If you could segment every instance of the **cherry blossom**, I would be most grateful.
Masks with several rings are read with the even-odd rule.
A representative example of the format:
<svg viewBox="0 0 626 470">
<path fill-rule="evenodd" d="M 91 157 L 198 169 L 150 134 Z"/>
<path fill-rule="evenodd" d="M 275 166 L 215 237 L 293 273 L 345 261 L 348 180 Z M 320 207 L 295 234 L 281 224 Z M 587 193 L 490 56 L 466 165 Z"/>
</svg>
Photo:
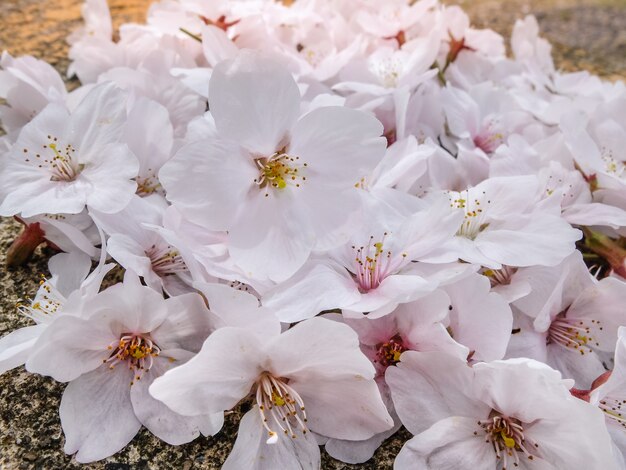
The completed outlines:
<svg viewBox="0 0 626 470">
<path fill-rule="evenodd" d="M 124 93 L 109 83 L 93 89 L 70 115 L 63 105 L 52 103 L 47 106 L 23 129 L 8 155 L 0 171 L 3 201 L 0 205 L 0 214 L 28 217 L 40 214 L 78 214 L 87 206 L 109 213 L 123 209 L 135 192 L 136 184 L 132 179 L 137 175 L 138 166 L 136 158 L 120 140 L 120 130 L 126 118 Z"/>
<path fill-rule="evenodd" d="M 354 185 L 382 156 L 384 146 L 381 125 L 372 116 L 342 107 L 321 107 L 298 119 L 300 98 L 297 86 L 288 72 L 268 60 L 263 60 L 252 54 L 243 53 L 234 60 L 221 63 L 211 77 L 209 103 L 221 139 L 214 141 L 200 141 L 186 145 L 162 168 L 159 177 L 167 192 L 168 199 L 190 220 L 209 230 L 229 230 L 229 251 L 235 261 L 252 277 L 281 281 L 292 275 L 306 260 L 312 250 L 335 246 L 347 238 L 351 221 L 359 209 L 359 200 Z M 179 176 L 188 173 L 191 167 L 195 168 L 192 181 Z M 333 204 L 331 196 L 340 195 L 343 201 L 341 205 Z M 203 203 L 198 204 L 197 191 L 206 192 Z"/>
<path fill-rule="evenodd" d="M 404 445 L 393 466 L 398 469 L 445 468 L 471 469 L 510 468 L 534 468 L 538 465 L 555 468 L 583 465 L 618 468 L 612 454 L 610 437 L 604 425 L 602 415 L 597 409 L 569 394 L 570 382 L 562 380 L 559 373 L 540 363 L 529 360 L 478 363 L 470 368 L 462 360 L 437 352 L 410 352 L 404 352 L 397 367 L 388 369 L 386 375 L 397 411 L 403 423 L 416 436 Z M 575 433 L 569 432 L 572 427 L 576 429 Z"/>
<path fill-rule="evenodd" d="M 217 413 L 230 409 L 249 395 L 253 398 L 254 404 L 241 421 L 237 441 L 223 468 L 243 468 L 262 458 L 269 468 L 288 468 L 294 464 L 305 468 L 319 468 L 319 448 L 311 433 L 347 440 L 363 440 L 390 428 L 393 422 L 386 410 L 374 380 L 374 367 L 359 350 L 357 335 L 347 326 L 327 319 L 313 318 L 300 323 L 283 334 L 261 336 L 247 329 L 227 327 L 220 328 L 209 337 L 198 354 L 184 366 L 174 369 L 155 382 L 151 389 L 152 395 L 179 413 L 192 416 Z M 239 353 L 235 356 L 229 353 L 234 347 Z M 225 380 L 230 387 L 222 387 Z"/>
<path fill-rule="evenodd" d="M 188 360 L 200 347 L 210 328 L 209 317 L 201 297 L 196 294 L 189 294 L 166 300 L 152 289 L 142 286 L 136 276 L 127 273 L 123 284 L 117 284 L 96 295 L 83 309 L 80 316 L 64 315 L 47 328 L 34 345 L 27 362 L 28 371 L 51 376 L 59 381 L 70 382 L 61 399 L 60 411 L 61 423 L 66 437 L 65 452 L 75 455 L 78 462 L 90 462 L 104 458 L 120 450 L 130 441 L 143 425 L 160 438 L 174 445 L 191 441 L 201 433 L 206 435 L 216 433 L 222 425 L 222 415 L 216 414 L 187 419 L 174 413 L 147 393 L 152 381 L 167 370 Z"/>
</svg>

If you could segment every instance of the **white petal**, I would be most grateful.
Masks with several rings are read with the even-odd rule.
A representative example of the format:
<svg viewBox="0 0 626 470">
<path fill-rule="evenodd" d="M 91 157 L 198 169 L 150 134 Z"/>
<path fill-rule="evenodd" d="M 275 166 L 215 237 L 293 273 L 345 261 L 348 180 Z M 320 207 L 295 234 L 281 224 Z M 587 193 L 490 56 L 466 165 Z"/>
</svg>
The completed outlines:
<svg viewBox="0 0 626 470">
<path fill-rule="evenodd" d="M 306 262 L 315 243 L 314 235 L 302 215 L 306 213 L 304 208 L 294 202 L 295 195 L 286 193 L 279 194 L 275 193 L 266 198 L 263 192 L 259 191 L 249 199 L 245 208 L 246 212 L 229 231 L 229 251 L 236 264 L 242 268 L 248 277 L 259 280 L 271 280 L 275 282 L 282 282 L 289 278 Z"/>
<path fill-rule="evenodd" d="M 475 419 L 454 416 L 440 420 L 427 430 L 416 436 L 405 444 L 394 463 L 394 470 L 492 470 L 498 467 L 495 453 L 491 444 L 485 442 L 484 436 L 473 434 L 480 429 Z"/>
<path fill-rule="evenodd" d="M 276 373 L 278 377 L 288 377 L 296 380 L 300 378 L 310 380 L 317 378 L 324 380 L 339 380 L 357 377 L 361 380 L 374 379 L 374 368 L 368 359 L 360 352 L 357 334 L 347 325 L 327 319 L 317 317 L 299 323 L 282 334 L 269 341 L 266 348 L 267 353 L 272 359 L 272 372 Z"/>
<path fill-rule="evenodd" d="M 308 164 L 310 177 L 307 178 L 307 184 L 314 184 L 316 178 L 328 184 L 343 184 L 346 189 L 358 182 L 362 176 L 369 174 L 382 159 L 385 153 L 386 142 L 382 136 L 383 126 L 376 118 L 363 112 L 343 107 L 321 107 L 303 116 L 294 127 L 289 151 Z"/>
<path fill-rule="evenodd" d="M 132 378 L 132 370 L 122 366 L 112 371 L 105 365 L 72 381 L 67 387 L 62 398 L 59 411 L 62 425 L 66 438 L 65 453 L 75 454 L 78 462 L 85 463 L 103 459 L 117 452 L 130 442 L 142 426 L 135 416 L 130 399 L 130 382 Z"/>
<path fill-rule="evenodd" d="M 354 282 L 343 268 L 334 263 L 320 262 L 311 262 L 303 268 L 290 279 L 265 293 L 262 299 L 263 305 L 273 310 L 282 322 L 295 322 L 314 317 L 322 311 L 345 307 L 357 301 L 360 296 Z"/>
<path fill-rule="evenodd" d="M 33 345 L 42 332 L 46 329 L 47 325 L 35 325 L 18 329 L 0 338 L 0 374 L 24 364 L 28 358 Z"/>
<path fill-rule="evenodd" d="M 218 317 L 216 327 L 228 326 L 244 328 L 248 328 L 264 336 L 275 336 L 280 334 L 281 330 L 280 322 L 272 310 L 259 306 L 259 301 L 254 295 L 223 284 L 194 283 L 194 287 L 202 293 L 208 301 L 211 313 Z"/>
<path fill-rule="evenodd" d="M 250 189 L 257 189 L 254 179 L 260 175 L 249 155 L 245 154 L 234 142 L 208 140 L 191 143 L 181 148 L 160 170 L 159 178 L 167 193 L 167 198 L 191 221 L 211 230 L 227 230 L 231 228 Z"/>
<path fill-rule="evenodd" d="M 402 354 L 400 363 L 395 367 L 389 367 L 385 374 L 386 381 L 390 389 L 396 411 L 405 427 L 415 435 L 427 429 L 438 421 L 452 415 L 481 417 L 489 414 L 489 407 L 468 395 L 472 377 L 472 370 L 464 361 L 440 352 L 418 352 L 408 351 Z"/>
<path fill-rule="evenodd" d="M 259 338 L 249 330 L 238 328 L 226 327 L 217 330 L 207 339 L 199 353 L 188 362 L 167 372 L 155 381 L 150 388 L 150 394 L 176 412 L 188 416 L 209 415 L 229 410 L 248 394 L 262 370 L 261 365 L 264 359 Z"/>
<path fill-rule="evenodd" d="M 268 435 L 263 425 L 256 404 L 251 410 L 247 412 L 241 420 L 234 447 L 221 470 L 256 470 L 281 469 L 319 470 L 320 466 L 320 454 L 318 445 L 311 433 L 297 435 L 295 439 L 285 436 L 278 436 L 275 444 L 267 444 Z"/>
<path fill-rule="evenodd" d="M 130 390 L 130 395 L 134 412 L 141 423 L 151 432 L 160 439 L 172 445 L 178 445 L 189 442 L 198 437 L 200 433 L 204 435 L 215 435 L 223 425 L 223 413 L 218 413 L 211 415 L 203 415 L 191 417 L 178 414 L 173 411 L 164 404 L 151 396 L 147 391 L 155 378 L 162 375 L 179 361 L 183 361 L 189 358 L 192 354 L 184 351 L 163 350 L 159 357 L 155 358 L 152 368 L 139 379 L 135 381 Z M 172 362 L 168 359 L 175 357 L 176 361 Z"/>
<path fill-rule="evenodd" d="M 299 113 L 300 95 L 297 85 L 289 72 L 279 64 L 255 51 L 242 51 L 235 59 L 221 62 L 213 71 L 209 86 L 209 106 L 219 132 L 222 137 L 235 141 L 249 150 L 268 157 L 278 150 L 281 140 L 285 138 Z"/>
<path fill-rule="evenodd" d="M 72 114 L 71 121 L 73 135 L 80 140 L 74 144 L 79 150 L 81 162 L 84 163 L 93 159 L 102 159 L 106 157 L 100 153 L 105 145 L 114 142 L 119 142 L 122 134 L 122 127 L 126 119 L 126 113 L 127 93 L 110 82 L 95 87 L 86 95 Z"/>
<path fill-rule="evenodd" d="M 306 409 L 309 429 L 324 436 L 340 439 L 355 440 L 361 440 L 368 439 L 379 433 L 389 430 L 394 424 L 381 397 L 378 387 L 374 380 L 365 380 L 359 377 L 345 379 L 315 380 L 314 378 L 290 381 L 290 385 L 300 394 Z"/>
<path fill-rule="evenodd" d="M 105 327 L 91 323 L 83 319 L 68 315 L 64 315 L 56 319 L 44 332 L 34 346 L 26 365 L 28 371 L 50 376 L 61 382 L 67 382 L 75 379 L 85 373 L 93 370 L 102 365 L 102 361 L 109 358 L 111 352 L 107 350 L 108 345 L 117 338 Z"/>
</svg>

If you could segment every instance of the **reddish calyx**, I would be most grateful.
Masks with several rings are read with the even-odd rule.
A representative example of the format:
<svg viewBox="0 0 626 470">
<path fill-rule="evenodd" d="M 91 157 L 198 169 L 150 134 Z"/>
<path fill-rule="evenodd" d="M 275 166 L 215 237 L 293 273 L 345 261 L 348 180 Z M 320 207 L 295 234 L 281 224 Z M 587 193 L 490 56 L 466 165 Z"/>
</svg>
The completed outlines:
<svg viewBox="0 0 626 470">
<path fill-rule="evenodd" d="M 449 64 L 454 62 L 457 58 L 461 51 L 465 50 L 474 51 L 476 50 L 471 47 L 467 46 L 465 42 L 465 36 L 460 39 L 456 39 L 449 31 L 449 43 L 450 49 L 447 56 L 446 61 L 446 69 Z"/>
<path fill-rule="evenodd" d="M 200 17 L 203 22 L 208 25 L 212 25 L 217 27 L 223 30 L 223 31 L 227 31 L 230 27 L 239 23 L 239 19 L 232 21 L 226 21 L 226 16 L 222 15 L 216 20 L 212 20 L 206 17 L 202 16 Z"/>
<path fill-rule="evenodd" d="M 12 267 L 19 266 L 23 264 L 31 258 L 35 250 L 38 246 L 46 241 L 45 237 L 45 233 L 41 228 L 39 222 L 28 224 L 18 218 L 17 220 L 24 224 L 24 228 L 22 232 L 13 242 L 9 248 L 7 253 L 6 262 L 7 266 Z"/>
</svg>

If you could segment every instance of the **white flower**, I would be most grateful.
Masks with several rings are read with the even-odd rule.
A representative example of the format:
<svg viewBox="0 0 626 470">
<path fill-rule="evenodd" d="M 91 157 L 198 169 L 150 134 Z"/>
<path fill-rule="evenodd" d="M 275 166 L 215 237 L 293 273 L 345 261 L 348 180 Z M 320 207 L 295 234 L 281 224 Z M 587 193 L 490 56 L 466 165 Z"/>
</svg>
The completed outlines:
<svg viewBox="0 0 626 470">
<path fill-rule="evenodd" d="M 487 179 L 478 185 L 461 192 L 449 191 L 450 207 L 452 211 L 458 211 L 464 214 L 464 218 L 452 243 L 446 244 L 444 249 L 445 255 L 438 259 L 450 260 L 453 254 L 466 261 L 497 269 L 506 266 L 556 265 L 575 250 L 574 242 L 581 237 L 580 231 L 574 229 L 560 217 L 560 211 L 555 214 L 548 208 L 543 208 L 537 204 L 539 183 L 536 177 L 528 176 L 519 177 L 503 177 Z"/>
<path fill-rule="evenodd" d="M 200 434 L 215 434 L 223 424 L 221 413 L 189 419 L 176 414 L 148 394 L 148 389 L 154 379 L 169 369 L 183 363 L 196 353 L 210 330 L 210 318 L 201 297 L 196 294 L 188 294 L 166 300 L 153 290 L 140 284 L 137 276 L 127 273 L 123 284 L 118 284 L 105 290 L 86 303 L 80 316 L 63 316 L 53 323 L 37 341 L 26 365 L 29 371 L 51 376 L 59 381 L 70 382 L 64 392 L 60 407 L 61 423 L 66 437 L 65 452 L 75 455 L 78 462 L 89 462 L 105 458 L 123 448 L 139 430 L 142 424 L 160 438 L 171 444 L 180 444 L 191 441 Z"/>
<path fill-rule="evenodd" d="M 135 192 L 136 184 L 132 179 L 137 175 L 138 165 L 136 158 L 121 141 L 121 130 L 126 117 L 126 99 L 124 93 L 110 84 L 104 84 L 93 89 L 70 115 L 63 106 L 55 103 L 50 104 L 28 124 L 24 127 L 0 169 L 0 196 L 4 199 L 0 205 L 0 214 L 5 216 L 19 214 L 25 217 L 41 214 L 77 214 L 87 206 L 109 213 L 123 209 Z"/>
<path fill-rule="evenodd" d="M 218 329 L 205 342 L 199 354 L 185 365 L 170 372 L 154 383 L 151 389 L 152 395 L 174 410 L 185 415 L 211 414 L 230 409 L 250 394 L 254 400 L 253 408 L 243 417 L 235 445 L 223 468 L 228 469 L 248 468 L 255 462 L 263 461 L 263 468 L 319 468 L 319 447 L 309 431 L 329 437 L 352 440 L 366 439 L 391 427 L 393 423 L 383 403 L 374 380 L 374 367 L 359 349 L 357 336 L 348 326 L 327 319 L 315 318 L 300 323 L 282 334 L 262 335 L 246 329 L 227 327 Z"/>
<path fill-rule="evenodd" d="M 0 374 L 25 363 L 29 357 L 38 338 L 45 332 L 47 328 L 64 315 L 80 315 L 83 305 L 96 295 L 99 289 L 103 278 L 114 266 L 113 264 L 103 264 L 104 257 L 101 258 L 101 262 L 90 274 L 91 260 L 89 256 L 79 252 L 57 254 L 48 263 L 52 278 L 47 279 L 42 276 L 39 289 L 36 294 L 34 299 L 27 304 L 17 304 L 20 312 L 34 321 L 35 325 L 19 328 L 0 339 Z"/>
<path fill-rule="evenodd" d="M 290 74 L 272 61 L 244 52 L 235 59 L 218 64 L 211 77 L 209 102 L 219 138 L 187 144 L 162 169 L 159 176 L 169 199 L 187 219 L 210 230 L 229 230 L 229 253 L 250 277 L 282 281 L 292 275 L 307 259 L 312 249 L 323 249 L 336 246 L 347 239 L 353 217 L 359 209 L 358 193 L 354 186 L 363 174 L 369 173 L 384 153 L 381 124 L 369 115 L 341 107 L 324 107 L 313 110 L 299 119 L 300 99 L 298 89 Z"/>
<path fill-rule="evenodd" d="M 562 380 L 559 373 L 540 363 L 531 360 L 501 361 L 477 364 L 470 368 L 462 360 L 437 352 L 423 353 L 408 351 L 403 354 L 399 365 L 387 370 L 386 376 L 397 411 L 403 423 L 416 437 L 407 442 L 397 457 L 393 468 L 398 470 L 413 469 L 417 470 L 450 468 L 465 470 L 559 468 L 591 468 L 614 469 L 618 468 L 612 454 L 610 438 L 604 425 L 602 414 L 592 406 L 570 395 L 568 390 L 572 382 Z"/>
</svg>

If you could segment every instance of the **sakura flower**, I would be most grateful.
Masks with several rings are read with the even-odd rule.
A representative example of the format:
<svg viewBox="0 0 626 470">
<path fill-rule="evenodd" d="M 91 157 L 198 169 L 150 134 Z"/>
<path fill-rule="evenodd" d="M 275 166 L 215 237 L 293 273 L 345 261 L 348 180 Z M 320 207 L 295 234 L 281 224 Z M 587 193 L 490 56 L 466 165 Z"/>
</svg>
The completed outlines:
<svg viewBox="0 0 626 470">
<path fill-rule="evenodd" d="M 351 63 L 340 75 L 340 82 L 332 88 L 342 93 L 361 93 L 377 97 L 392 94 L 395 89 L 401 88 L 414 89 L 421 83 L 435 75 L 435 70 L 428 70 L 435 61 L 439 39 L 438 32 L 434 31 L 428 36 L 414 39 L 410 47 L 398 50 L 388 46 L 380 48 L 366 58 Z"/>
<path fill-rule="evenodd" d="M 121 128 L 125 119 L 125 94 L 109 83 L 93 88 L 71 115 L 62 105 L 51 103 L 27 125 L 23 129 L 0 169 L 1 198 L 0 212 L 3 216 L 21 214 L 22 218 L 41 214 L 78 214 L 87 206 L 109 213 L 121 210 L 130 200 L 136 189 L 136 184 L 132 179 L 137 175 L 138 165 L 136 159 L 121 140 Z"/>
<path fill-rule="evenodd" d="M 61 400 L 60 411 L 61 422 L 66 438 L 65 451 L 83 463 L 102 459 L 119 451 L 135 436 L 142 424 L 158 437 L 171 444 L 180 444 L 191 441 L 201 433 L 206 435 L 216 433 L 222 425 L 222 415 L 217 414 L 186 418 L 176 414 L 148 394 L 148 389 L 156 377 L 160 376 L 167 370 L 185 362 L 199 349 L 210 328 L 209 317 L 201 297 L 196 294 L 188 294 L 165 300 L 153 290 L 140 284 L 137 276 L 127 273 L 123 283 L 110 287 L 93 298 L 83 308 L 80 316 L 61 316 L 38 340 L 27 362 L 27 370 L 50 376 L 61 382 L 69 382 Z"/>
<path fill-rule="evenodd" d="M 560 125 L 567 146 L 573 155 L 576 163 L 587 178 L 593 185 L 595 199 L 599 202 L 603 202 L 626 210 L 626 199 L 623 194 L 626 186 L 626 161 L 622 153 L 626 140 L 626 128 L 623 123 L 623 118 L 620 114 L 620 109 L 626 100 L 617 100 L 618 106 L 600 110 L 595 115 L 591 117 L 582 112 L 574 113 L 564 116 Z"/>
<path fill-rule="evenodd" d="M 407 41 L 411 40 L 414 32 L 419 31 L 419 26 L 432 18 L 426 13 L 436 7 L 436 1 L 427 0 L 426 1 L 414 2 L 407 6 L 407 2 L 399 1 L 391 1 L 379 6 L 379 4 L 369 10 L 364 8 L 358 10 L 355 16 L 358 24 L 366 31 L 382 39 L 396 39 L 398 47 L 402 47 Z"/>
<path fill-rule="evenodd" d="M 570 381 L 562 380 L 559 373 L 540 363 L 531 360 L 501 361 L 477 364 L 470 368 L 463 361 L 439 352 L 408 352 L 403 353 L 400 363 L 385 373 L 397 411 L 403 423 L 415 436 L 407 442 L 397 457 L 394 466 L 397 470 L 454 468 L 459 470 L 494 469 L 574 468 L 584 466 L 612 469 L 618 468 L 613 457 L 610 438 L 604 425 L 602 414 L 591 405 L 569 395 Z"/>
<path fill-rule="evenodd" d="M 207 339 L 198 355 L 182 367 L 174 369 L 153 384 L 151 394 L 177 412 L 191 416 L 216 413 L 229 409 L 248 396 L 253 396 L 253 408 L 243 417 L 233 450 L 224 464 L 223 469 L 247 468 L 256 465 L 266 468 L 299 468 L 316 469 L 320 466 L 319 448 L 310 431 L 324 436 L 350 440 L 362 440 L 390 428 L 393 423 L 382 401 L 374 380 L 374 367 L 359 350 L 357 335 L 347 326 L 324 318 L 315 318 L 300 323 L 284 333 L 261 336 L 245 329 L 228 327 L 218 329 Z M 238 351 L 234 357 L 230 352 L 234 348 Z"/>
<path fill-rule="evenodd" d="M 556 265 L 574 251 L 574 242 L 580 238 L 580 232 L 572 228 L 553 211 L 537 206 L 539 183 L 536 177 L 512 177 L 492 178 L 462 192 L 449 192 L 451 210 L 463 212 L 464 218 L 452 243 L 447 245 L 448 253 L 455 251 L 461 259 L 491 268 L 499 269 L 503 264 L 509 266 Z M 438 258 L 450 260 L 450 256 Z"/>
<path fill-rule="evenodd" d="M 312 249 L 326 249 L 344 242 L 349 235 L 352 219 L 359 210 L 359 199 L 354 184 L 375 165 L 384 152 L 384 141 L 379 137 L 382 131 L 380 124 L 372 116 L 342 107 L 321 107 L 299 118 L 299 91 L 289 73 L 272 62 L 243 51 L 235 60 L 223 62 L 216 67 L 211 77 L 209 104 L 219 135 L 218 140 L 196 142 L 186 145 L 162 168 L 159 177 L 167 192 L 168 198 L 187 219 L 210 230 L 229 230 L 229 251 L 234 260 L 250 277 L 280 281 L 285 280 L 304 264 Z"/>
<path fill-rule="evenodd" d="M 394 428 L 379 434 L 367 440 L 357 442 L 334 439 L 330 439 L 324 446 L 331 456 L 349 463 L 362 463 L 369 459 L 382 441 L 399 429 L 401 425 L 400 420 L 394 412 L 389 390 L 385 380 L 385 371 L 398 363 L 403 352 L 408 350 L 421 351 L 442 351 L 464 360 L 468 357 L 469 350 L 453 340 L 444 325 L 449 310 L 449 298 L 442 290 L 438 290 L 416 301 L 400 305 L 389 315 L 375 319 L 364 318 L 360 319 L 344 319 L 345 323 L 352 327 L 358 333 L 362 351 L 372 362 L 377 370 L 376 380 L 387 407 L 395 422 Z"/>
<path fill-rule="evenodd" d="M 7 101 L 7 105 L 0 106 L 0 118 L 3 128 L 13 139 L 17 137 L 18 131 L 40 112 L 51 102 L 63 104 L 67 93 L 62 79 L 57 71 L 47 63 L 30 56 L 25 56 L 14 59 L 8 52 L 4 51 L 0 59 L 0 97 Z"/>
<path fill-rule="evenodd" d="M 460 221 L 459 214 L 447 214 L 447 203 L 444 197 L 423 210 L 406 217 L 390 212 L 384 217 L 373 216 L 384 206 L 373 201 L 369 206 L 372 216 L 362 231 L 354 236 L 345 246 L 331 251 L 331 260 L 314 260 L 308 263 L 289 280 L 264 293 L 263 304 L 276 310 L 281 321 L 290 322 L 312 317 L 324 309 L 343 308 L 345 315 L 359 317 L 368 312 L 370 318 L 386 315 L 401 303 L 409 302 L 435 290 L 440 283 L 461 275 L 472 267 L 453 264 L 444 264 L 431 271 L 415 261 L 427 257 L 438 249 L 442 242 L 453 235 Z"/>
<path fill-rule="evenodd" d="M 516 108 L 515 104 L 508 94 L 502 90 L 494 89 L 491 84 L 487 83 L 473 87 L 469 92 L 449 86 L 442 92 L 443 106 L 451 133 L 462 140 L 458 143 L 466 150 L 480 149 L 483 156 L 491 154 L 506 140 L 508 136 L 520 128 L 520 124 L 525 123 L 525 115 Z"/>
<path fill-rule="evenodd" d="M 108 234 L 107 251 L 121 266 L 141 277 L 148 286 L 160 292 L 164 290 L 170 295 L 176 295 L 190 291 L 191 280 L 186 263 L 179 250 L 169 244 L 153 227 L 161 224 L 164 209 L 161 205 L 139 197 L 134 197 L 124 210 L 115 214 L 106 214 L 92 211 L 92 216 L 100 228 Z"/>
<path fill-rule="evenodd" d="M 536 268 L 533 276 L 529 278 L 533 290 L 531 294 L 513 303 L 516 310 L 523 312 L 517 315 L 515 324 L 516 334 L 512 335 L 507 357 L 530 357 L 540 360 L 557 369 L 566 377 L 574 379 L 578 388 L 586 388 L 599 375 L 606 371 L 603 364 L 606 353 L 612 353 L 617 337 L 618 327 L 626 322 L 621 306 L 626 299 L 626 284 L 615 278 L 606 278 L 598 281 L 589 274 L 580 256 L 576 254 L 567 259 L 564 263 L 556 268 Z"/>
<path fill-rule="evenodd" d="M 91 259 L 86 255 L 79 252 L 57 254 L 48 263 L 51 276 L 48 280 L 42 275 L 39 288 L 34 299 L 27 304 L 18 304 L 20 312 L 34 321 L 35 325 L 24 327 L 16 330 L 0 339 L 0 374 L 25 363 L 33 350 L 33 346 L 46 329 L 61 317 L 65 315 L 80 315 L 81 306 L 95 296 L 99 289 L 103 278 L 114 265 L 110 264 L 105 265 L 101 263 L 90 275 Z"/>
<path fill-rule="evenodd" d="M 362 350 L 375 366 L 379 377 L 383 377 L 387 368 L 398 363 L 403 352 L 407 350 L 424 351 L 439 350 L 466 360 L 470 350 L 455 342 L 451 337 L 444 325 L 449 312 L 450 300 L 444 290 L 437 290 L 420 299 L 398 306 L 393 312 L 386 316 L 374 319 L 365 318 L 355 319 L 344 319 L 345 323 L 352 327 L 359 335 Z"/>
</svg>

